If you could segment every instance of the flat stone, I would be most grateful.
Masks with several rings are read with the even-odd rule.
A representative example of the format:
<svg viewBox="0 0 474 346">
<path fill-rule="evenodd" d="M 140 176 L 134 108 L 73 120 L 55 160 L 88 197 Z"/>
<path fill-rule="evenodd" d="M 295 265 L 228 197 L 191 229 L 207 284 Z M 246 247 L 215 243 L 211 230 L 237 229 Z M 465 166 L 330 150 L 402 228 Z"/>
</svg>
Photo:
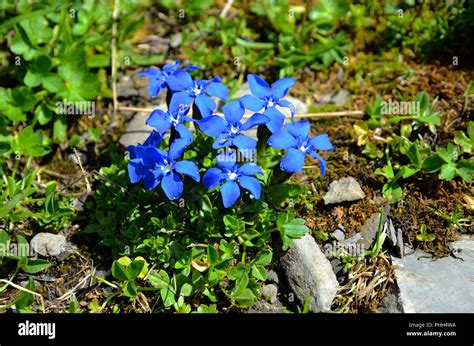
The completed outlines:
<svg viewBox="0 0 474 346">
<path fill-rule="evenodd" d="M 339 241 L 343 241 L 345 238 L 345 236 L 344 232 L 339 229 L 336 229 L 335 231 L 331 233 L 331 236 L 335 239 Z"/>
<path fill-rule="evenodd" d="M 264 285 L 261 290 L 262 294 L 265 299 L 270 301 L 270 303 L 274 303 L 277 300 L 278 288 L 275 284 L 266 284 L 268 285 Z"/>
<path fill-rule="evenodd" d="M 331 182 L 328 192 L 324 195 L 323 199 L 325 205 L 359 200 L 365 198 L 365 194 L 361 188 L 358 182 L 352 177 L 344 177 L 336 181 Z"/>
<path fill-rule="evenodd" d="M 373 213 L 369 219 L 365 223 L 360 232 L 361 238 L 358 242 L 360 244 L 364 247 L 365 250 L 369 250 L 376 237 L 379 225 L 381 213 Z M 385 213 L 382 218 L 382 224 L 385 224 L 387 218 Z"/>
<path fill-rule="evenodd" d="M 415 253 L 400 259 L 392 257 L 393 263 L 401 267 L 394 271 L 400 293 L 400 299 L 404 313 L 472 313 L 474 309 L 474 240 L 473 236 L 464 235 L 460 240 L 449 244 L 457 258 L 452 256 L 434 260 L 426 253 L 418 249 Z"/>
<path fill-rule="evenodd" d="M 290 287 L 299 303 L 303 305 L 307 296 L 310 296 L 310 311 L 315 312 L 321 312 L 330 311 L 333 300 L 339 288 L 339 285 L 336 276 L 330 263 L 314 239 L 310 234 L 306 234 L 302 238 L 293 240 L 294 244 L 280 259 L 281 265 L 285 272 Z"/>
<path fill-rule="evenodd" d="M 120 138 L 119 141 L 125 148 L 131 145 L 136 145 L 145 141 L 150 134 L 152 132 L 153 128 L 145 124 L 145 122 L 150 114 L 145 112 L 135 113 L 135 115 L 127 125 L 125 131 Z M 166 105 L 164 105 L 164 109 L 166 109 Z"/>
<path fill-rule="evenodd" d="M 66 239 L 63 235 L 48 233 L 38 233 L 31 240 L 30 244 L 34 251 L 43 256 L 53 256 L 58 257 L 67 251 L 68 247 Z"/>
<path fill-rule="evenodd" d="M 260 300 L 262 301 L 257 301 L 257 303 L 252 307 L 248 310 L 248 313 L 284 313 L 286 309 L 281 303 L 281 302 L 277 300 L 274 304 L 264 301 Z"/>
<path fill-rule="evenodd" d="M 267 274 L 266 282 L 273 283 L 278 285 L 279 283 L 279 277 L 277 273 L 273 270 L 272 269 L 268 271 Z"/>
<path fill-rule="evenodd" d="M 182 33 L 180 32 L 175 34 L 171 37 L 170 42 L 171 43 L 169 43 L 172 48 L 176 48 L 180 46 L 182 42 Z"/>
<path fill-rule="evenodd" d="M 332 95 L 331 99 L 331 103 L 336 104 L 334 105 L 340 106 L 344 105 L 350 97 L 350 93 L 348 90 L 344 89 L 341 89 L 336 92 L 336 93 Z"/>
</svg>

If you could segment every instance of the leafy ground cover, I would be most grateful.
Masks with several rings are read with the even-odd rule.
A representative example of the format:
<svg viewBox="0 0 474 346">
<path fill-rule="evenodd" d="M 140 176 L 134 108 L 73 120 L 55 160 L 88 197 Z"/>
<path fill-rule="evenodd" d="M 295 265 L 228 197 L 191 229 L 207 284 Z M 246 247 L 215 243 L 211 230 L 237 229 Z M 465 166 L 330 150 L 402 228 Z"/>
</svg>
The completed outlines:
<svg viewBox="0 0 474 346">
<path fill-rule="evenodd" d="M 342 222 L 348 236 L 355 233 L 373 213 L 390 204 L 394 226 L 404 228 L 404 241 L 437 257 L 449 255 L 447 242 L 472 231 L 473 192 L 472 187 L 474 125 L 472 121 L 472 57 L 467 48 L 473 39 L 466 34 L 474 19 L 472 3 L 461 1 L 431 4 L 406 1 L 394 5 L 380 1 L 355 2 L 323 1 L 313 6 L 275 1 L 242 2 L 223 14 L 224 3 L 209 1 L 186 3 L 163 1 L 158 4 L 119 1 L 118 16 L 114 21 L 112 2 L 63 2 L 48 1 L 31 4 L 24 2 L 1 8 L 1 38 L 0 137 L 1 203 L 0 240 L 1 269 L 0 309 L 21 312 L 244 312 L 259 300 L 268 269 L 277 265 L 277 252 L 292 245 L 290 241 L 310 231 L 322 247 L 329 241 L 329 234 Z M 229 210 L 221 201 L 221 190 L 208 192 L 206 186 L 185 178 L 182 198 L 170 198 L 159 186 L 151 191 L 131 182 L 129 163 L 134 154 L 117 143 L 131 113 L 118 111 L 114 118 L 112 81 L 150 71 L 140 86 L 146 89 L 154 78 L 148 67 L 160 68 L 179 59 L 185 66 L 198 65 L 201 69 L 189 72 L 195 81 L 220 76 L 230 95 L 214 94 L 230 100 L 250 75 L 257 74 L 270 83 L 289 76 L 296 81 L 288 93 L 309 105 L 309 112 L 364 110 L 362 118 L 342 117 L 312 120 L 310 137 L 327 133 L 335 150 L 322 155 L 328 163 L 323 177 L 318 158 L 307 156 L 302 173 L 285 176 L 278 167 L 284 152 L 263 145 L 266 155 L 256 155 L 263 174 L 261 199 L 252 198 L 241 188 L 242 198 Z M 362 259 L 341 255 L 345 268 L 341 289 L 333 304 L 335 311 L 376 312 L 393 279 L 393 267 L 386 250 L 374 249 Z M 5 251 L 12 244 L 26 244 L 39 232 L 63 233 L 76 247 L 64 260 L 52 257 L 32 258 L 23 253 Z M 200 126 L 180 159 L 196 163 L 202 181 L 206 171 L 218 168 L 213 127 Z M 367 198 L 350 204 L 326 206 L 321 199 L 331 182 L 349 174 L 360 181 Z M 150 107 L 166 100 L 165 91 L 156 98 L 139 94 L 119 99 L 121 106 Z M 387 108 L 389 102 L 414 102 L 420 109 L 414 115 Z M 342 89 L 352 95 L 340 104 L 330 104 L 324 99 Z M 67 108 L 70 104 L 89 101 L 85 110 Z M 113 76 L 111 60 L 115 48 L 118 74 Z M 372 282 L 375 271 L 383 272 L 384 282 Z M 170 145 L 178 135 L 172 131 L 171 138 L 166 137 L 161 145 Z M 306 310 L 288 301 L 288 309 L 297 312 Z M 208 110 L 194 105 L 193 117 Z M 371 284 L 376 287 L 369 296 L 365 288 Z"/>
</svg>

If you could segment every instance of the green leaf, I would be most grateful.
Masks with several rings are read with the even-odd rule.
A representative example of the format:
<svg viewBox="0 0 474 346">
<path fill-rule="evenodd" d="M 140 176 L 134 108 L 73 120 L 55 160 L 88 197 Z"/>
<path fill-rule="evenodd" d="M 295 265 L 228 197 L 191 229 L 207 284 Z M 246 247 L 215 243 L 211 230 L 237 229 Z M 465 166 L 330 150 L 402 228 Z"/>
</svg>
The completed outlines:
<svg viewBox="0 0 474 346">
<path fill-rule="evenodd" d="M 137 257 L 126 268 L 128 272 L 130 281 L 131 280 L 135 280 L 137 278 L 144 278 L 148 271 L 147 264 L 144 258 L 142 257 Z"/>
<path fill-rule="evenodd" d="M 421 158 L 418 147 L 415 143 L 412 143 L 409 147 L 407 154 L 407 155 L 411 161 L 413 163 L 418 167 L 420 167 L 422 163 L 421 160 Z"/>
<path fill-rule="evenodd" d="M 41 83 L 42 81 L 42 86 L 47 90 L 52 93 L 57 93 L 61 90 L 65 90 L 66 86 L 59 76 L 55 74 L 47 74 L 42 78 Z"/>
<path fill-rule="evenodd" d="M 252 276 L 259 280 L 264 281 L 265 281 L 267 276 L 267 272 L 264 266 L 255 264 L 252 266 L 251 272 Z"/>
<path fill-rule="evenodd" d="M 401 174 L 404 179 L 405 179 L 415 174 L 420 171 L 420 168 L 409 166 L 402 166 L 401 169 Z"/>
<path fill-rule="evenodd" d="M 112 275 L 117 279 L 123 281 L 128 281 L 130 278 L 130 276 L 127 269 L 124 265 L 119 263 L 118 261 L 114 261 L 112 265 Z"/>
<path fill-rule="evenodd" d="M 450 142 L 446 148 L 438 147 L 437 146 L 436 151 L 440 158 L 444 160 L 446 163 L 450 163 L 455 162 L 458 158 L 458 152 L 456 146 L 455 146 L 451 143 Z"/>
<path fill-rule="evenodd" d="M 26 272 L 27 273 L 32 274 L 37 273 L 46 269 L 50 267 L 51 265 L 48 261 L 40 259 L 27 259 L 25 262 L 20 264 L 20 268 Z"/>
<path fill-rule="evenodd" d="M 282 225 L 280 226 L 283 228 L 286 235 L 287 236 L 291 238 L 300 238 L 309 231 L 308 227 L 305 224 L 305 220 L 300 218 L 296 218 L 298 219 L 294 219 L 289 222 Z"/>
<path fill-rule="evenodd" d="M 239 304 L 243 306 L 247 306 L 249 307 L 254 305 L 257 300 L 257 299 L 256 295 L 249 289 L 247 288 L 238 294 L 232 296 L 232 300 L 233 299 Z"/>
<path fill-rule="evenodd" d="M 19 309 L 23 309 L 33 304 L 34 300 L 34 295 L 30 293 L 23 291 L 22 292 L 15 301 L 15 306 Z M 34 292 L 36 287 L 35 283 L 33 279 L 29 278 L 26 288 L 31 291 Z"/>
<path fill-rule="evenodd" d="M 384 185 L 382 191 L 384 195 L 389 201 L 390 203 L 394 203 L 400 199 L 402 195 L 403 191 L 401 187 L 398 183 L 394 182 L 389 182 L 385 184 Z"/>
<path fill-rule="evenodd" d="M 207 250 L 208 262 L 210 265 L 214 265 L 218 263 L 219 258 L 218 254 L 214 247 L 210 244 L 208 244 Z"/>
<path fill-rule="evenodd" d="M 124 291 L 124 295 L 128 297 L 135 297 L 137 294 L 137 288 L 135 283 L 133 282 L 135 281 L 127 281 L 123 289 Z"/>
<path fill-rule="evenodd" d="M 450 180 L 454 178 L 456 170 L 456 165 L 452 163 L 448 163 L 450 164 L 446 164 L 441 167 L 441 171 L 439 175 L 439 179 L 444 180 Z"/>
<path fill-rule="evenodd" d="M 271 250 L 261 250 L 257 255 L 253 261 L 253 263 L 257 265 L 266 266 L 270 264 L 272 259 L 273 253 Z"/>
<path fill-rule="evenodd" d="M 438 171 L 445 162 L 439 155 L 434 155 L 429 157 L 423 162 L 422 167 L 425 170 L 430 173 Z"/>
<path fill-rule="evenodd" d="M 176 303 L 175 296 L 173 292 L 167 287 L 160 289 L 160 294 L 163 301 L 163 303 L 165 307 L 169 307 Z"/>
<path fill-rule="evenodd" d="M 160 270 L 160 272 L 157 272 L 153 271 L 149 274 L 148 279 L 148 281 L 152 287 L 159 289 L 164 288 L 169 286 L 170 282 L 169 276 L 168 275 L 164 270 Z"/>
</svg>

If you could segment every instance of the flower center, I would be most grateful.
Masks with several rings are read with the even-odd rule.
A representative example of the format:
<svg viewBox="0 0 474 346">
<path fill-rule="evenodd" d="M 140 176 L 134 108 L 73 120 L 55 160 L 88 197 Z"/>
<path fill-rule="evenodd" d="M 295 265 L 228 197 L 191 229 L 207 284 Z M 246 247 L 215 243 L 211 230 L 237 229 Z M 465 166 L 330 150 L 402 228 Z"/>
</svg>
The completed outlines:
<svg viewBox="0 0 474 346">
<path fill-rule="evenodd" d="M 269 101 L 268 99 L 267 106 L 268 107 L 273 107 L 275 104 L 273 100 L 274 99 L 270 99 Z"/>
<path fill-rule="evenodd" d="M 300 151 L 305 152 L 306 152 L 307 148 L 303 145 L 301 145 L 300 150 Z"/>
<path fill-rule="evenodd" d="M 161 170 L 165 173 L 166 173 L 170 172 L 172 168 L 172 164 L 170 163 L 165 162 L 165 163 L 166 164 L 161 166 Z"/>
<path fill-rule="evenodd" d="M 238 127 L 231 126 L 230 133 L 232 134 L 236 134 L 238 131 L 239 130 Z"/>
<path fill-rule="evenodd" d="M 237 177 L 237 173 L 233 172 L 229 173 L 228 174 L 230 180 L 235 180 Z"/>
</svg>

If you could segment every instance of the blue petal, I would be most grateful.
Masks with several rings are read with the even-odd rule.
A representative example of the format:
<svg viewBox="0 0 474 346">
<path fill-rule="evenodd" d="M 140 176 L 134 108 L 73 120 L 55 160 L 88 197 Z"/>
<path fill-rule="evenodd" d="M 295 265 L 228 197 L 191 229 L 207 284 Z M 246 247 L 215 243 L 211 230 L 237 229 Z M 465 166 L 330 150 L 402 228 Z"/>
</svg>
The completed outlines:
<svg viewBox="0 0 474 346">
<path fill-rule="evenodd" d="M 304 164 L 304 153 L 299 150 L 292 148 L 290 149 L 289 149 L 287 153 L 280 163 L 280 166 L 283 171 L 290 173 L 294 173 L 301 172 Z"/>
<path fill-rule="evenodd" d="M 256 164 L 252 162 L 247 162 L 249 163 L 246 163 L 240 167 L 239 168 L 237 172 L 240 175 L 253 175 L 258 174 L 263 175 L 263 173 L 260 167 Z"/>
<path fill-rule="evenodd" d="M 267 143 L 272 147 L 278 149 L 288 149 L 292 147 L 296 147 L 298 143 L 296 139 L 289 133 L 285 130 L 279 130 L 271 135 Z"/>
<path fill-rule="evenodd" d="M 186 147 L 189 143 L 186 139 L 176 139 L 171 143 L 168 156 L 169 159 L 174 160 L 182 155 L 183 152 Z"/>
<path fill-rule="evenodd" d="M 165 112 L 159 109 L 156 109 L 150 114 L 146 121 L 146 124 L 153 127 L 161 134 L 165 133 L 171 126 L 171 124 L 169 120 L 169 115 Z"/>
<path fill-rule="evenodd" d="M 232 206 L 237 200 L 240 196 L 240 189 L 237 183 L 229 181 L 222 185 L 221 189 L 220 189 L 224 206 L 226 208 L 228 208 Z"/>
<path fill-rule="evenodd" d="M 309 141 L 310 145 L 314 148 L 318 149 L 319 150 L 334 150 L 334 147 L 330 141 L 328 135 L 326 134 L 322 134 L 316 136 Z"/>
<path fill-rule="evenodd" d="M 165 175 L 163 179 L 162 178 L 161 186 L 164 192 L 170 201 L 178 198 L 181 196 L 183 189 L 183 183 L 180 177 L 177 175 L 173 173 L 168 173 L 170 174 Z"/>
<path fill-rule="evenodd" d="M 261 185 L 257 178 L 246 176 L 242 176 L 239 178 L 239 182 L 240 186 L 248 190 L 255 197 L 253 198 L 259 199 L 261 194 Z"/>
<path fill-rule="evenodd" d="M 204 187 L 208 189 L 212 189 L 216 187 L 221 184 L 221 182 L 225 180 L 225 173 L 224 173 L 218 168 L 211 168 L 206 171 L 206 172 L 203 177 L 203 178 L 202 182 Z"/>
<path fill-rule="evenodd" d="M 239 134 L 234 138 L 233 143 L 238 148 L 242 150 L 243 149 L 255 149 L 258 142 L 254 139 L 242 134 Z"/>
<path fill-rule="evenodd" d="M 293 86 L 296 81 L 294 79 L 290 78 L 283 78 L 273 83 L 271 90 L 273 98 L 278 100 L 279 99 L 283 98 L 287 93 L 289 89 Z"/>
<path fill-rule="evenodd" d="M 236 162 L 236 154 L 234 150 L 232 150 L 226 151 L 227 152 L 217 155 L 216 160 L 218 166 L 225 170 L 230 170 L 235 166 Z"/>
<path fill-rule="evenodd" d="M 159 78 L 162 74 L 163 73 L 159 70 L 155 68 L 150 68 L 140 73 L 139 74 L 140 77 L 155 78 Z"/>
<path fill-rule="evenodd" d="M 266 115 L 270 118 L 270 120 L 266 125 L 269 130 L 273 133 L 281 129 L 282 126 L 284 122 L 285 118 L 284 114 L 283 114 L 274 107 L 270 107 L 263 113 Z"/>
<path fill-rule="evenodd" d="M 147 168 L 142 164 L 141 159 L 132 159 L 128 164 L 128 171 L 130 180 L 132 183 L 136 183 L 143 179 L 145 172 L 146 174 Z"/>
<path fill-rule="evenodd" d="M 309 153 L 311 157 L 318 159 L 320 165 L 321 175 L 322 176 L 324 176 L 327 164 L 326 166 L 326 164 L 325 160 L 314 151 L 310 151 Z"/>
<path fill-rule="evenodd" d="M 197 182 L 201 181 L 200 180 L 199 170 L 195 163 L 185 160 L 181 160 L 183 161 L 176 162 L 173 167 L 176 172 L 186 175 L 190 177 Z"/>
<path fill-rule="evenodd" d="M 263 98 L 268 97 L 271 95 L 271 91 L 270 87 L 267 82 L 258 76 L 254 74 L 249 74 L 247 77 L 247 82 L 248 80 L 249 87 L 253 95 L 260 99 L 265 99 Z"/>
<path fill-rule="evenodd" d="M 156 131 L 154 129 L 151 134 L 149 136 L 145 141 L 143 145 L 144 146 L 156 146 L 161 142 L 163 137 Z"/>
<path fill-rule="evenodd" d="M 172 95 L 169 107 L 169 112 L 173 114 L 174 113 L 188 109 L 193 100 L 193 98 L 189 93 L 185 92 L 177 92 Z M 183 114 L 186 112 L 182 112 Z"/>
<path fill-rule="evenodd" d="M 223 106 L 223 111 L 225 119 L 229 122 L 233 124 L 239 122 L 242 118 L 245 112 L 245 110 L 242 104 L 239 100 L 235 100 Z"/>
<path fill-rule="evenodd" d="M 162 176 L 162 171 L 157 169 L 155 170 L 148 170 L 144 176 L 144 186 L 145 186 L 147 190 L 152 190 L 160 183 Z"/>
<path fill-rule="evenodd" d="M 245 109 L 247 109 L 255 112 L 259 111 L 264 107 L 265 103 L 265 101 L 259 99 L 252 95 L 247 94 L 249 95 L 245 95 L 240 98 L 241 103 L 244 105 Z"/>
<path fill-rule="evenodd" d="M 278 105 L 282 107 L 289 108 L 291 113 L 292 119 L 294 116 L 295 112 L 295 108 L 293 104 L 287 100 L 279 100 L 277 103 Z"/>
<path fill-rule="evenodd" d="M 131 160 L 135 159 L 136 157 L 136 155 L 135 150 L 136 146 L 131 145 L 127 147 L 127 151 L 129 152 L 129 156 Z"/>
<path fill-rule="evenodd" d="M 186 141 L 187 145 L 191 144 L 193 141 L 193 136 L 191 131 L 183 124 L 178 124 L 175 128 L 179 135 L 181 139 L 183 139 Z"/>
<path fill-rule="evenodd" d="M 193 81 L 191 77 L 187 71 L 183 70 L 179 70 L 174 73 L 167 79 L 167 83 L 169 87 L 172 91 L 182 91 L 187 90 L 193 87 Z"/>
<path fill-rule="evenodd" d="M 288 132 L 295 137 L 300 137 L 304 138 L 308 136 L 310 128 L 310 122 L 307 120 L 300 120 L 302 121 L 290 123 L 286 125 L 285 126 Z"/>
<path fill-rule="evenodd" d="M 219 134 L 214 142 L 212 147 L 215 149 L 219 149 L 222 148 L 227 147 L 233 144 L 233 140 L 229 135 L 228 133 L 223 133 Z"/>
<path fill-rule="evenodd" d="M 144 166 L 150 167 L 154 167 L 158 163 L 163 163 L 165 158 L 156 147 L 148 146 L 136 146 L 135 149 L 135 153 L 136 157 L 141 159 L 143 163 Z"/>
<path fill-rule="evenodd" d="M 221 83 L 210 83 L 205 89 L 206 92 L 210 95 L 218 98 L 224 100 L 228 100 L 229 96 L 229 92 L 227 87 Z"/>
<path fill-rule="evenodd" d="M 210 117 L 217 107 L 215 102 L 209 97 L 203 94 L 198 94 L 195 99 L 195 103 L 199 110 L 201 114 L 202 118 Z"/>
<path fill-rule="evenodd" d="M 270 121 L 269 117 L 263 114 L 259 113 L 254 113 L 240 128 L 241 131 L 245 131 L 255 126 L 261 125 L 266 123 Z"/>
<path fill-rule="evenodd" d="M 217 136 L 224 131 L 225 127 L 226 127 L 227 123 L 225 120 L 218 116 L 209 116 L 205 118 L 197 121 L 202 132 L 206 134 L 208 136 Z"/>
<path fill-rule="evenodd" d="M 165 83 L 163 80 L 155 79 L 151 79 L 149 83 L 148 90 L 149 88 L 149 93 L 152 98 L 156 97 L 157 95 L 161 90 L 164 87 Z"/>
<path fill-rule="evenodd" d="M 194 65 L 192 65 L 184 69 L 187 70 L 191 71 L 195 70 L 199 70 L 200 68 L 201 67 Z"/>
</svg>

